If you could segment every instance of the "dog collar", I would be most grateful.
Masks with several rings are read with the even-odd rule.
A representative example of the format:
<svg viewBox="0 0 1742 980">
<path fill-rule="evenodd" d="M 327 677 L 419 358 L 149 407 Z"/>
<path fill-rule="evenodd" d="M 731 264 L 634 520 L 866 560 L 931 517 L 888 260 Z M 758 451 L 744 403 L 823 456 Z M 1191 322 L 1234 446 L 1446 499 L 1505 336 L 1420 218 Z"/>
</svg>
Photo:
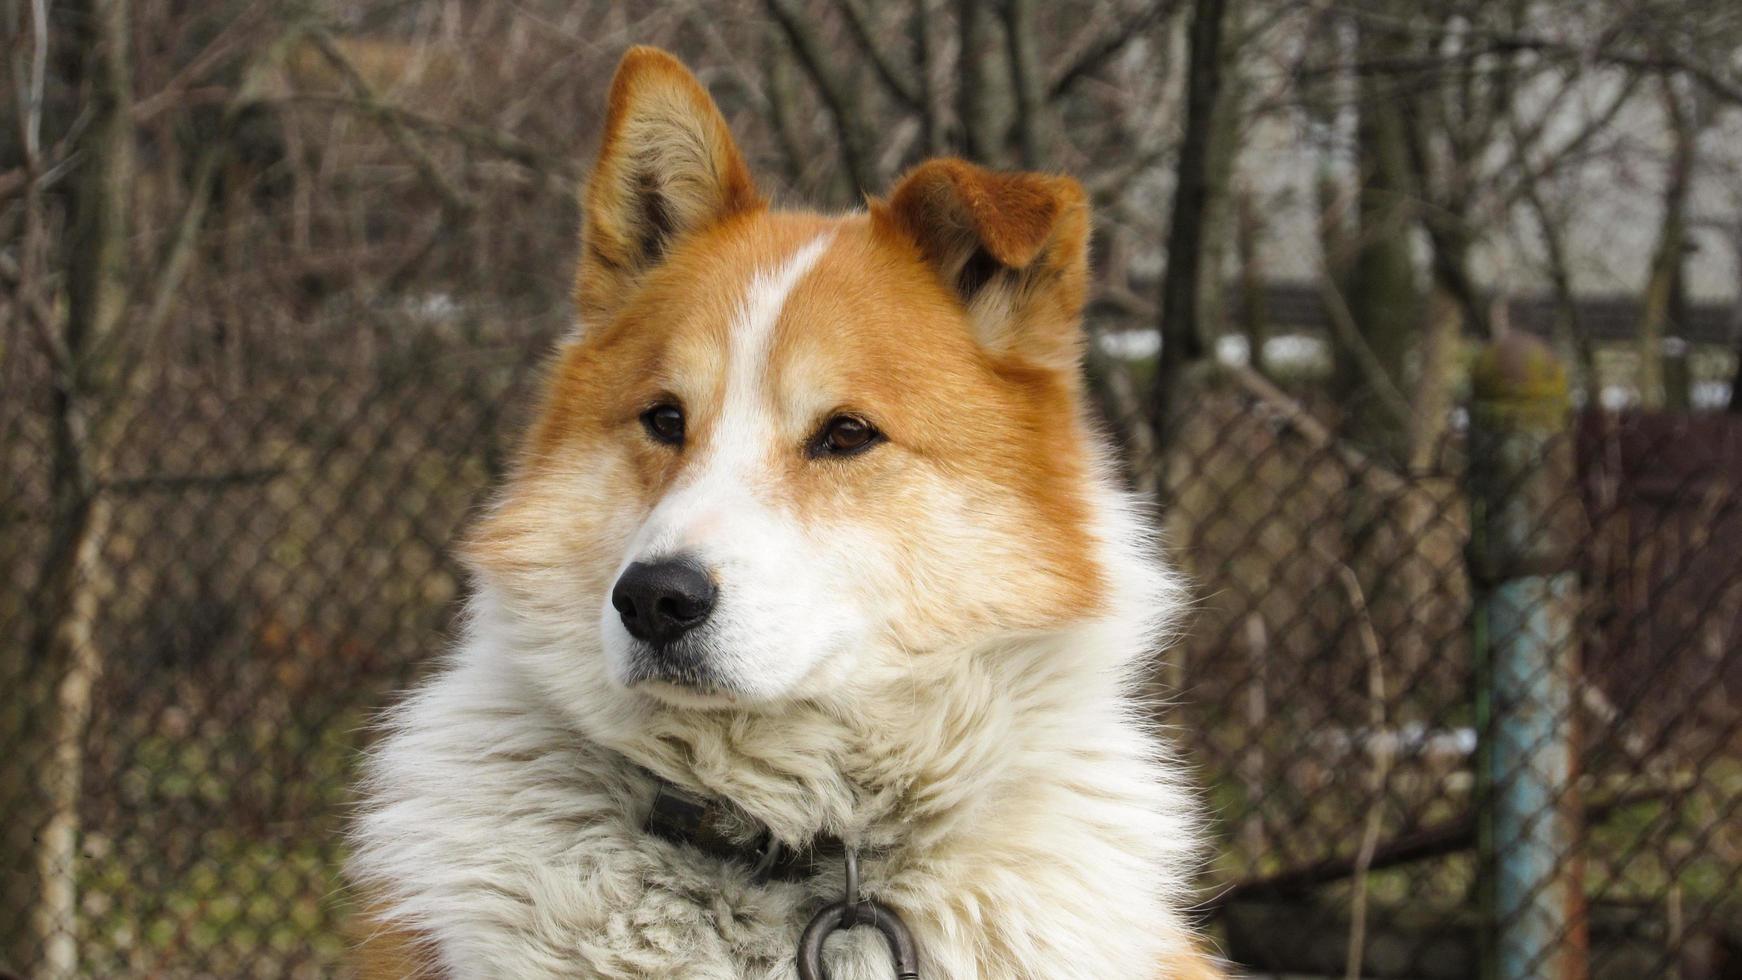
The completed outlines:
<svg viewBox="0 0 1742 980">
<path fill-rule="evenodd" d="M 655 797 L 643 824 L 644 832 L 676 844 L 687 845 L 713 857 L 748 867 L 759 884 L 772 880 L 801 881 L 814 875 L 826 863 L 841 859 L 848 849 L 838 838 L 823 835 L 802 849 L 784 846 L 767 827 L 722 799 L 697 795 L 653 773 L 647 773 L 656 785 Z M 753 831 L 747 837 L 744 832 L 748 825 Z"/>
<path fill-rule="evenodd" d="M 772 880 L 801 881 L 814 875 L 823 861 L 840 860 L 846 865 L 845 897 L 818 910 L 801 934 L 796 960 L 800 980 L 828 980 L 822 961 L 823 944 L 830 934 L 862 925 L 875 927 L 887 940 L 898 980 L 919 980 L 919 952 L 910 931 L 892 908 L 860 894 L 857 853 L 832 836 L 821 836 L 803 849 L 785 848 L 766 825 L 748 836 L 744 834 L 747 822 L 754 826 L 753 819 L 721 799 L 700 796 L 648 771 L 657 791 L 642 826 L 645 832 L 676 844 L 690 846 L 718 859 L 747 866 L 758 884 Z"/>
</svg>

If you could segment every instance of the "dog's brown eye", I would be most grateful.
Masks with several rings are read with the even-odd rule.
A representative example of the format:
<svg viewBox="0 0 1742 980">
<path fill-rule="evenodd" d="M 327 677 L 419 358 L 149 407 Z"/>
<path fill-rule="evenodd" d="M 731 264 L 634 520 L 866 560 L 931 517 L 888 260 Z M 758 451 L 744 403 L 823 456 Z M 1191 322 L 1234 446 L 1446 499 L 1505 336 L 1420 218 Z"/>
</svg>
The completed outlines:
<svg viewBox="0 0 1742 980">
<path fill-rule="evenodd" d="M 831 419 L 826 423 L 812 447 L 812 456 L 831 455 L 852 455 L 865 451 L 881 439 L 881 433 L 869 423 L 855 416 L 841 415 Z"/>
<path fill-rule="evenodd" d="M 679 407 L 669 404 L 662 404 L 649 409 L 641 415 L 642 424 L 652 438 L 663 443 L 676 446 L 683 444 L 685 433 L 685 420 L 683 412 Z"/>
</svg>

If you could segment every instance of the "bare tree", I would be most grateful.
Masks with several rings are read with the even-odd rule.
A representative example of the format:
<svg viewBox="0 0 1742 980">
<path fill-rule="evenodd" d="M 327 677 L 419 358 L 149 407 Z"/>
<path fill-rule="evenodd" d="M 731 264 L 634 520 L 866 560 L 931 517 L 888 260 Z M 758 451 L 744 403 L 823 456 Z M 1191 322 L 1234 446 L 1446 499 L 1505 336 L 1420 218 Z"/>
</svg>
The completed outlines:
<svg viewBox="0 0 1742 980">
<path fill-rule="evenodd" d="M 1162 283 L 1159 326 L 1161 350 L 1150 402 L 1150 428 L 1162 438 L 1171 428 L 1182 394 L 1187 367 L 1205 356 L 1200 309 L 1202 281 L 1200 266 L 1211 199 L 1211 169 L 1216 120 L 1214 115 L 1223 85 L 1223 33 L 1228 11 L 1227 0 L 1194 0 L 1190 29 L 1184 129 L 1177 168 L 1171 225 L 1167 243 L 1168 267 Z M 1154 464 L 1162 465 L 1166 451 Z"/>
<path fill-rule="evenodd" d="M 67 314 L 61 321 L 41 324 L 59 374 L 52 417 L 52 533 L 36 589 L 37 628 L 29 653 L 26 703 L 32 705 L 22 757 L 38 781 L 22 812 L 35 852 L 22 859 L 7 854 L 4 867 L 33 869 L 9 878 L 7 890 L 18 889 L 27 899 L 7 898 L 7 908 L 31 907 L 30 925 L 7 958 L 16 963 L 38 963 L 36 975 L 55 979 L 78 973 L 76 884 L 79 794 L 83 770 L 83 738 L 102 661 L 91 629 L 105 578 L 103 550 L 109 528 L 111 502 L 99 485 L 106 472 L 102 434 L 117 362 L 111 355 L 123 341 L 124 319 L 132 279 L 128 244 L 133 148 L 130 10 L 127 0 L 92 0 L 74 12 L 83 33 L 78 39 L 76 76 L 91 120 L 81 143 L 82 159 L 68 195 L 68 233 L 62 246 L 68 259 Z"/>
<path fill-rule="evenodd" d="M 1235 469 L 1193 472 L 1211 424 L 1236 418 L 1269 463 L 1294 453 L 1335 474 L 1310 488 L 1347 510 L 1316 512 L 1318 568 L 1346 570 L 1357 603 L 1333 589 L 1311 596 L 1311 613 L 1361 611 L 1346 651 L 1387 670 L 1386 700 L 1409 688 L 1424 651 L 1419 608 L 1448 601 L 1419 567 L 1419 539 L 1445 528 L 1435 478 L 1466 341 L 1508 328 L 1504 290 L 1546 293 L 1589 393 L 1616 347 L 1636 348 L 1654 402 L 1686 401 L 1659 338 L 1675 336 L 1705 257 L 1689 262 L 1684 247 L 1728 147 L 1711 138 L 1742 109 L 1734 0 L 1598 0 L 1585 4 L 1476 0 L 1441 7 L 1393 0 L 1100 0 L 1064 5 L 1021 0 L 703 0 L 285 5 L 256 0 L 6 0 L 11 117 L 0 126 L 1 446 L 31 485 L 0 490 L 7 521 L 0 549 L 31 581 L 0 601 L 0 688 L 20 679 L 24 696 L 0 701 L 0 745 L 26 746 L 1 773 L 0 929 L 6 961 L 50 977 L 78 973 L 80 836 L 105 822 L 91 790 L 110 770 L 84 734 L 125 700 L 124 613 L 111 610 L 126 591 L 140 486 L 187 488 L 269 472 L 280 461 L 249 459 L 233 473 L 186 473 L 119 450 L 123 428 L 142 417 L 142 445 L 179 445 L 152 407 L 166 393 L 221 393 L 225 409 L 252 403 L 257 381 L 289 372 L 277 356 L 308 347 L 353 376 L 398 366 L 402 347 L 463 341 L 467 357 L 522 360 L 567 328 L 576 190 L 598 136 L 598 97 L 623 46 L 649 42 L 679 50 L 714 91 L 771 196 L 855 208 L 921 157 L 953 153 L 993 166 L 1065 170 L 1082 179 L 1097 207 L 1089 389 L 1136 461 L 1130 472 L 1147 490 L 1168 489 L 1184 557 L 1213 589 L 1220 555 L 1196 556 L 1186 499 Z M 1666 161 L 1667 182 L 1640 192 L 1611 180 L 1657 223 L 1655 240 L 1592 258 L 1589 174 L 1656 174 Z M 1265 361 L 1304 306 L 1332 361 Z M 1240 612 L 1270 659 L 1289 652 L 1283 597 Z M 1638 337 L 1613 334 L 1615 318 L 1584 317 L 1591 292 L 1648 282 L 1628 298 Z M 1255 370 L 1212 363 L 1224 328 L 1243 331 Z M 1196 684 L 1216 661 L 1181 652 L 1174 679 Z M 1244 500 L 1213 501 L 1256 537 Z M 1243 776 L 1261 788 L 1269 755 L 1250 753 Z M 1386 861 L 1375 815 L 1360 848 Z M 1288 708 L 1278 701 L 1249 724 L 1273 727 Z M 1207 630 L 1184 644 L 1207 654 L 1219 638 Z M 36 426 L 11 448 L 13 416 Z M 282 442 L 289 411 L 262 428 Z M 1267 684 L 1290 684 L 1273 659 Z"/>
<path fill-rule="evenodd" d="M 1683 80 L 1667 74 L 1660 79 L 1662 101 L 1672 147 L 1666 167 L 1658 237 L 1651 256 L 1638 332 L 1638 387 L 1642 406 L 1648 409 L 1677 408 L 1685 410 L 1690 403 L 1685 350 L 1666 354 L 1666 346 L 1672 343 L 1685 348 L 1685 343 L 1669 333 L 1682 329 L 1686 319 L 1685 258 L 1688 247 L 1688 217 L 1689 199 L 1698 164 L 1698 138 L 1709 116 L 1695 94 L 1691 97 Z"/>
<path fill-rule="evenodd" d="M 1389 76 L 1369 74 L 1361 76 L 1357 126 L 1358 176 L 1354 254 L 1342 289 L 1356 333 L 1339 346 L 1339 374 L 1347 430 L 1355 440 L 1394 462 L 1408 459 L 1408 418 L 1388 408 L 1375 391 L 1411 389 L 1410 358 L 1423 329 L 1423 301 L 1409 236 L 1419 218 L 1418 193 L 1410 164 L 1406 120 L 1407 83 Z M 1409 36 L 1398 25 L 1406 16 L 1406 5 L 1373 0 L 1355 8 L 1356 58 L 1367 62 L 1407 58 L 1412 49 Z"/>
</svg>

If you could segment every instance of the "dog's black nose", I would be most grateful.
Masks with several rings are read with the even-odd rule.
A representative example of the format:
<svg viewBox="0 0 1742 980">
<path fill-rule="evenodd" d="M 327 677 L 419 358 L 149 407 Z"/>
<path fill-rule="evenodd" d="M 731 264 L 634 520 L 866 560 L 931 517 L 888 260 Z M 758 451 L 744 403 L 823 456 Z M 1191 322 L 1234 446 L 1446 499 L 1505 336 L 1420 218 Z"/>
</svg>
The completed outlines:
<svg viewBox="0 0 1742 980">
<path fill-rule="evenodd" d="M 657 646 L 668 644 L 706 620 L 714 607 L 717 589 L 703 569 L 693 561 L 681 558 L 631 564 L 621 575 L 612 592 L 612 605 L 619 613 L 626 629 L 634 637 Z"/>
</svg>

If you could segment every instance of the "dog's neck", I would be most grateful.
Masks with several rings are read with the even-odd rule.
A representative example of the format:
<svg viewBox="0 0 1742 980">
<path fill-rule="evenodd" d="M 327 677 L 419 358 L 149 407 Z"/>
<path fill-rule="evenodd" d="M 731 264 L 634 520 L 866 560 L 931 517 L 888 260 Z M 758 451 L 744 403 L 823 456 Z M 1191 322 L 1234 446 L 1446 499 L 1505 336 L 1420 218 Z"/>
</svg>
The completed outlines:
<svg viewBox="0 0 1742 980">
<path fill-rule="evenodd" d="M 637 736 L 614 747 L 665 778 L 733 802 L 791 846 L 833 835 L 870 856 L 867 887 L 899 908 L 945 976 L 1009 975 L 1015 964 L 1046 966 L 1041 975 L 1138 976 L 1161 955 L 1179 955 L 1183 927 L 1166 911 L 1183 902 L 1194 835 L 1188 805 L 1157 760 L 1158 748 L 1115 667 L 1078 658 L 1080 650 L 1106 651 L 1108 636 L 1066 633 L 990 645 L 965 660 L 972 666 L 947 678 L 927 678 L 877 697 L 854 696 L 866 708 L 851 716 L 804 704 L 779 713 L 657 713 Z M 1133 939 L 1144 928 L 1157 935 Z"/>
<path fill-rule="evenodd" d="M 967 657 L 936 657 L 931 662 L 953 666 L 950 676 L 906 676 L 892 683 L 868 678 L 851 693 L 852 714 L 833 704 L 798 701 L 775 712 L 671 710 L 650 702 L 631 714 L 589 720 L 587 734 L 660 777 L 696 793 L 723 799 L 748 814 L 788 847 L 803 847 L 818 837 L 835 837 L 857 848 L 881 852 L 922 852 L 960 833 L 988 833 L 987 815 L 994 807 L 1008 818 L 1026 798 L 1047 795 L 1035 781 L 1082 780 L 1080 766 L 1061 771 L 1035 764 L 1035 753 L 1089 755 L 1126 752 L 1124 740 L 1105 736 L 1134 722 L 1117 676 L 1102 664 L 1072 663 L 1072 646 L 1089 641 L 1069 631 L 986 644 Z"/>
</svg>

